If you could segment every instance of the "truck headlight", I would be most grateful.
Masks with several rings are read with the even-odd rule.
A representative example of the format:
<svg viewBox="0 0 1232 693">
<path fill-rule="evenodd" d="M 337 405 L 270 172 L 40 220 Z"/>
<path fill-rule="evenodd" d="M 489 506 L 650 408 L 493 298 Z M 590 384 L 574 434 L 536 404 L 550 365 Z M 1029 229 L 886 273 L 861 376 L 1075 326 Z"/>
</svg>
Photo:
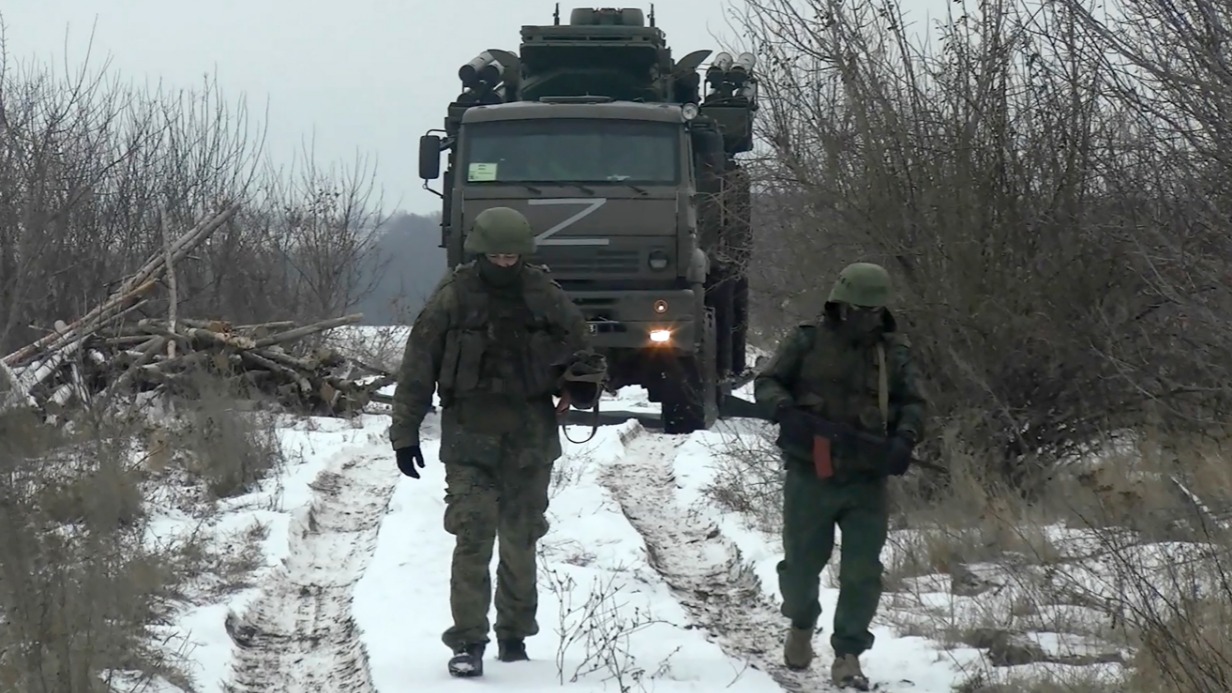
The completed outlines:
<svg viewBox="0 0 1232 693">
<path fill-rule="evenodd" d="M 667 268 L 670 263 L 670 259 L 666 253 L 660 250 L 656 250 L 651 252 L 648 257 L 648 263 L 650 267 L 655 270 L 662 270 Z"/>
</svg>

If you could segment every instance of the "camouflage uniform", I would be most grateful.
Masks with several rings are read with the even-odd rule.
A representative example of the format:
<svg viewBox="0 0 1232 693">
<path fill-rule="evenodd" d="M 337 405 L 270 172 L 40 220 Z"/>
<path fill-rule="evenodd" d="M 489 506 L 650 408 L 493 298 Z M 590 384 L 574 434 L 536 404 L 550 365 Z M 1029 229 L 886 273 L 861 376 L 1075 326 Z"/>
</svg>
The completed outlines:
<svg viewBox="0 0 1232 693">
<path fill-rule="evenodd" d="M 820 417 L 890 438 L 886 453 L 874 454 L 840 440 L 832 444 L 833 477 L 823 480 L 814 471 L 810 441 L 786 440 L 782 432 L 778 442 L 785 465 L 783 542 L 785 557 L 777 566 L 783 614 L 791 620 L 784 656 L 789 668 L 806 669 L 812 661 L 811 636 L 821 613 L 818 578 L 832 555 L 836 525 L 841 531 L 840 590 L 830 642 L 836 654 L 831 675 L 837 685 L 867 686 L 857 658 L 875 642 L 869 628 L 881 595 L 883 566 L 879 559 L 888 533 L 887 476 L 905 474 L 912 449 L 922 433 L 926 404 L 906 337 L 896 332 L 895 319 L 886 307 L 890 293 L 889 275 L 878 265 L 858 262 L 842 270 L 819 321 L 798 326 L 781 343 L 771 360 L 754 381 L 756 401 L 781 413 L 796 406 Z"/>
<path fill-rule="evenodd" d="M 509 208 L 494 208 L 478 214 L 464 249 L 481 257 L 445 276 L 416 319 L 406 346 L 396 389 L 390 436 L 404 474 L 417 478 L 416 465 L 423 467 L 418 432 L 438 386 L 442 407 L 441 457 L 447 481 L 444 528 L 456 537 L 450 585 L 453 624 L 441 638 L 455 653 L 450 666 L 454 675 L 480 675 L 489 628 L 488 611 L 493 596 L 489 569 L 496 536 L 500 537 L 495 596 L 497 637 L 502 661 L 525 659 L 524 638 L 537 633 L 536 543 L 547 533 L 548 488 L 554 461 L 562 454 L 553 395 L 557 394 L 561 358 L 586 347 L 586 325 L 583 315 L 545 271 L 525 263 L 524 257 L 534 252 L 533 232 L 524 216 Z M 518 263 L 505 268 L 487 258 L 488 254 L 518 255 Z"/>
</svg>

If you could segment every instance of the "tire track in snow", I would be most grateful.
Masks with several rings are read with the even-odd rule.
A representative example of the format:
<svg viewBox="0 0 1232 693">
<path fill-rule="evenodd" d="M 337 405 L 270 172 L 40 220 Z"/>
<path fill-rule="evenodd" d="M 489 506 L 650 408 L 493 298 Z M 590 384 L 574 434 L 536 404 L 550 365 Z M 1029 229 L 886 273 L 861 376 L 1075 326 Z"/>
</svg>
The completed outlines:
<svg viewBox="0 0 1232 693">
<path fill-rule="evenodd" d="M 351 612 L 354 585 L 361 578 L 375 550 L 379 528 L 396 486 L 397 476 L 390 471 L 389 457 L 370 452 L 341 452 L 310 486 L 314 492 L 311 503 L 293 513 L 289 535 L 289 552 L 243 616 L 228 612 L 225 627 L 235 646 L 231 681 L 223 688 L 230 693 L 270 693 L 274 691 L 302 693 L 375 693 L 366 652 Z"/>
<path fill-rule="evenodd" d="M 764 594 L 759 577 L 746 566 L 738 546 L 722 534 L 716 522 L 683 509 L 677 504 L 673 463 L 678 450 L 689 438 L 650 433 L 638 425 L 620 435 L 626 449 L 625 455 L 602 472 L 602 481 L 619 503 L 626 518 L 644 538 L 648 563 L 667 583 L 696 625 L 708 631 L 708 640 L 717 643 L 726 655 L 769 674 L 785 691 L 839 691 L 829 682 L 828 663 L 816 658 L 808 671 L 796 672 L 787 668 L 781 659 L 786 623 L 775 604 Z"/>
</svg>

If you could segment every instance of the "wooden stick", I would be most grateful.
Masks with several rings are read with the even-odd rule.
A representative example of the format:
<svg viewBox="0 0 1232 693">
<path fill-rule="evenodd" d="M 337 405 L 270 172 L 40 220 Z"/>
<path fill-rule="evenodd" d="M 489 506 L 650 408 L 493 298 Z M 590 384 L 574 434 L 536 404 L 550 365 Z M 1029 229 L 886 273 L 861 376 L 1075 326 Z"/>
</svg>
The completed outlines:
<svg viewBox="0 0 1232 693">
<path fill-rule="evenodd" d="M 78 340 L 68 345 L 64 348 L 51 354 L 46 358 L 27 368 L 20 374 L 18 387 L 20 391 L 28 393 L 38 384 L 55 373 L 66 358 L 77 350 L 82 344 L 84 340 Z"/>
<path fill-rule="evenodd" d="M 272 373 L 283 375 L 298 387 L 301 393 L 313 392 L 313 388 L 310 382 L 302 375 L 291 368 L 273 361 L 254 351 L 243 351 L 240 356 L 245 360 L 264 368 Z"/>
<path fill-rule="evenodd" d="M 185 318 L 180 321 L 189 326 L 211 329 L 215 329 L 220 323 L 227 326 L 227 331 L 236 332 L 250 332 L 260 330 L 269 330 L 293 328 L 299 324 L 295 321 L 289 320 L 233 325 L 225 321 L 217 320 L 205 320 Z"/>
<path fill-rule="evenodd" d="M 209 343 L 213 345 L 231 347 L 236 349 L 245 350 L 254 349 L 255 343 L 249 338 L 241 335 L 215 332 L 204 328 L 189 328 L 184 330 L 184 334 L 191 340 L 197 340 Z"/>
<path fill-rule="evenodd" d="M 362 312 L 337 318 L 329 319 L 271 335 L 257 340 L 254 345 L 258 348 L 265 347 L 299 339 L 306 336 L 349 324 L 361 322 L 363 318 Z"/>
<path fill-rule="evenodd" d="M 159 215 L 160 227 L 163 244 L 165 269 L 169 293 L 168 316 L 168 325 L 171 332 L 176 332 L 176 323 L 178 298 L 177 279 L 175 269 L 175 263 L 171 250 L 171 240 L 169 228 L 167 221 L 165 208 L 160 207 Z M 167 340 L 167 355 L 170 359 L 176 356 L 176 342 L 172 340 Z"/>
<path fill-rule="evenodd" d="M 143 333 L 144 334 L 138 334 L 122 336 L 106 337 L 101 340 L 102 344 L 109 346 L 113 346 L 117 347 L 135 344 L 144 344 L 152 339 L 151 335 Z"/>
<path fill-rule="evenodd" d="M 156 285 L 156 281 L 150 281 L 122 294 L 116 295 L 103 304 L 90 311 L 86 316 L 69 325 L 67 331 L 63 333 L 58 331 L 51 333 L 7 356 L 3 360 L 8 366 L 15 366 L 44 350 L 54 351 L 61 348 L 82 336 L 94 327 L 125 313 L 130 308 L 126 304 L 142 296 L 152 290 Z"/>
<path fill-rule="evenodd" d="M 70 325 L 76 331 L 88 325 L 107 312 L 111 306 L 123 303 L 126 297 L 143 294 L 157 284 L 156 278 L 166 267 L 165 252 L 158 252 L 139 270 L 124 281 L 118 290 L 101 305 Z M 240 205 L 236 203 L 228 206 L 218 213 L 200 223 L 172 244 L 171 253 L 172 260 L 179 259 L 195 248 L 239 211 Z M 60 334 L 51 334 L 5 357 L 3 361 L 12 367 L 36 353 L 60 341 Z"/>
<path fill-rule="evenodd" d="M 21 389 L 21 382 L 18 375 L 8 366 L 0 361 L 0 412 L 21 406 L 37 407 L 37 401 L 29 393 L 29 389 Z"/>
<path fill-rule="evenodd" d="M 266 359 L 297 370 L 312 373 L 316 370 L 315 365 L 305 360 L 295 357 L 284 352 L 271 349 L 253 351 L 257 353 Z"/>
<path fill-rule="evenodd" d="M 263 323 L 254 323 L 238 325 L 233 328 L 238 331 L 251 331 L 265 329 L 271 330 L 278 329 L 284 329 L 293 327 L 298 324 L 296 321 L 288 320 L 282 321 L 274 321 Z"/>
<path fill-rule="evenodd" d="M 149 335 L 156 335 L 172 340 L 187 344 L 188 339 L 185 335 L 171 331 L 157 321 L 148 318 L 140 320 L 137 324 L 138 328 Z M 178 358 L 179 354 L 171 359 Z"/>
<path fill-rule="evenodd" d="M 172 258 L 177 260 L 188 254 L 239 211 L 240 207 L 239 203 L 233 203 L 214 215 L 200 222 L 172 243 L 171 254 Z M 131 283 L 136 284 L 142 283 L 160 275 L 165 268 L 164 261 L 164 253 L 158 252 L 153 255 L 144 266 L 135 273 L 122 285 L 122 289 Z"/>
<path fill-rule="evenodd" d="M 129 384 L 135 377 L 156 355 L 162 351 L 168 338 L 155 336 L 143 346 L 136 360 L 113 381 L 107 386 L 104 392 L 106 396 L 110 396 Z"/>
</svg>

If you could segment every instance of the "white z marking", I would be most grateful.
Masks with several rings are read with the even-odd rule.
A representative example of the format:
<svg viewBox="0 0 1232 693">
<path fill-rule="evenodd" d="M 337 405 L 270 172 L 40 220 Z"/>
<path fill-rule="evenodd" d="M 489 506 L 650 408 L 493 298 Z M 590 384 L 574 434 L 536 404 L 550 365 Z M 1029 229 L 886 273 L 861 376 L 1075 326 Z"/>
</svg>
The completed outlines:
<svg viewBox="0 0 1232 693">
<path fill-rule="evenodd" d="M 536 241 L 538 245 L 559 246 L 603 246 L 610 245 L 610 238 L 551 238 L 556 234 L 596 211 L 607 202 L 607 198 L 552 198 L 550 199 L 531 199 L 527 201 L 529 205 L 537 206 L 556 205 L 575 205 L 584 206 L 582 210 L 558 223 L 537 236 Z"/>
</svg>

